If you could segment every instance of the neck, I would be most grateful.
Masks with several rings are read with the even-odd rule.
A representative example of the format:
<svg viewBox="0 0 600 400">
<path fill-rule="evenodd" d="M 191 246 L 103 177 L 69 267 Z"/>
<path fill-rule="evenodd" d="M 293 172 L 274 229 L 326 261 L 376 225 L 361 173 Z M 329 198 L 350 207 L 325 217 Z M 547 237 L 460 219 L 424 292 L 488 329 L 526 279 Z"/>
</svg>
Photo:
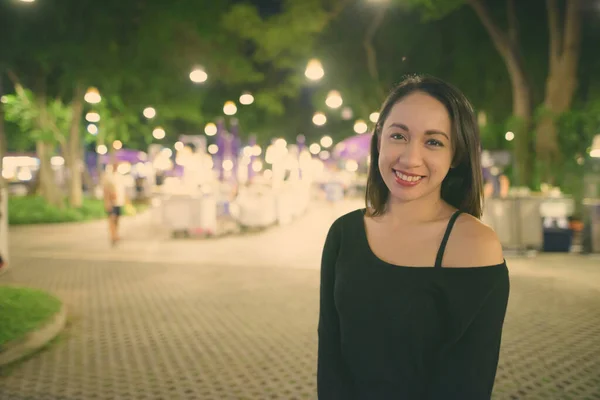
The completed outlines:
<svg viewBox="0 0 600 400">
<path fill-rule="evenodd" d="M 448 206 L 441 198 L 440 193 L 433 193 L 432 195 L 411 201 L 399 201 L 390 196 L 385 213 L 391 220 L 394 225 L 399 224 L 405 225 L 413 223 L 420 223 L 433 221 L 439 219 L 448 212 Z"/>
</svg>

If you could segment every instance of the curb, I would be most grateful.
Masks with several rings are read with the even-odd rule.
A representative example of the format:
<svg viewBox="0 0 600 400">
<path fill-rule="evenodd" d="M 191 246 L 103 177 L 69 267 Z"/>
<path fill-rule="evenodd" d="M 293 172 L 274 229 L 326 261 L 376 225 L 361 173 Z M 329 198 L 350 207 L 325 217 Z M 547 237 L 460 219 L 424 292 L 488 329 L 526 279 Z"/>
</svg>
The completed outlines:
<svg viewBox="0 0 600 400">
<path fill-rule="evenodd" d="M 60 310 L 51 318 L 51 320 L 41 327 L 25 335 L 25 337 L 7 343 L 0 347 L 0 366 L 6 365 L 16 361 L 40 349 L 45 346 L 59 334 L 65 327 L 67 314 L 66 307 L 63 302 Z"/>
</svg>

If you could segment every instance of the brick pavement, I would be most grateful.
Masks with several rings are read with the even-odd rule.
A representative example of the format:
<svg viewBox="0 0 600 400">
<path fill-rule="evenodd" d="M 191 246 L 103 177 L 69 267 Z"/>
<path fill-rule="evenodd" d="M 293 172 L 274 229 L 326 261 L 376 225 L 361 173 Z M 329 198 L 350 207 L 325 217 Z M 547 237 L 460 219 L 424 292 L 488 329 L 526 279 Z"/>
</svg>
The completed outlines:
<svg viewBox="0 0 600 400">
<path fill-rule="evenodd" d="M 126 231 L 130 238 L 112 253 L 105 242 L 85 240 L 84 231 L 92 238 L 101 238 L 102 232 L 89 227 L 39 228 L 44 238 L 24 242 L 24 229 L 13 236 L 13 267 L 0 282 L 21 283 L 49 290 L 61 297 L 71 310 L 69 326 L 61 340 L 46 351 L 22 363 L 0 379 L 0 399 L 84 400 L 89 399 L 225 399 L 315 399 L 316 328 L 318 305 L 318 252 L 329 224 L 335 215 L 357 204 L 351 202 L 334 211 L 318 205 L 292 225 L 248 236 L 204 242 L 167 240 L 159 231 L 144 230 Z M 510 259 L 512 290 L 494 399 L 600 399 L 600 263 L 598 257 L 544 256 L 528 259 Z M 143 225 L 143 218 L 129 223 Z"/>
</svg>

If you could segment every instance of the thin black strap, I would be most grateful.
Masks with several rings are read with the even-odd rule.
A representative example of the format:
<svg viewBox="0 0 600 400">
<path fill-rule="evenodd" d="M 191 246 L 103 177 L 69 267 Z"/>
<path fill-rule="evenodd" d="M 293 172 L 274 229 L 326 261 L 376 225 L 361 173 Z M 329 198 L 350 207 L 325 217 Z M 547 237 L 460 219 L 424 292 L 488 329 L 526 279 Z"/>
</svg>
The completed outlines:
<svg viewBox="0 0 600 400">
<path fill-rule="evenodd" d="M 451 217 L 448 224 L 442 241 L 437 254 L 435 264 L 435 268 L 442 268 L 442 262 L 445 250 L 450 234 L 452 230 L 453 226 L 461 212 L 459 209 Z"/>
</svg>

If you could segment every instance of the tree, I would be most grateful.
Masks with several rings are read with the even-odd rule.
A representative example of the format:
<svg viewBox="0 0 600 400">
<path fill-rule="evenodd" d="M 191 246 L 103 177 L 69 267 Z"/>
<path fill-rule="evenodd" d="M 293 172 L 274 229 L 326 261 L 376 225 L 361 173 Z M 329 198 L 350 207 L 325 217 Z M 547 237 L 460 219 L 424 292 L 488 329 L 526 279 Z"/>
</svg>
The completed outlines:
<svg viewBox="0 0 600 400">
<path fill-rule="evenodd" d="M 58 145 L 63 148 L 67 146 L 67 141 L 65 135 L 71 115 L 71 110 L 60 101 L 56 99 L 49 101 L 43 96 L 37 96 L 29 90 L 23 88 L 14 75 L 16 95 L 9 95 L 5 97 L 6 118 L 18 125 L 23 132 L 30 132 L 36 142 L 36 150 L 40 163 L 37 181 L 38 192 L 48 203 L 58 207 L 63 207 L 63 198 L 56 184 L 51 162 L 54 147 Z"/>
<path fill-rule="evenodd" d="M 70 122 L 64 131 L 69 134 L 55 137 L 56 143 L 38 139 L 36 147 L 41 158 L 50 160 L 57 142 L 65 160 L 68 179 L 68 196 L 71 206 L 79 207 L 82 200 L 82 128 L 83 94 L 86 87 L 93 85 L 105 90 L 107 97 L 124 99 L 131 102 L 130 110 L 140 106 L 140 99 L 158 98 L 169 87 L 177 87 L 183 82 L 191 87 L 187 74 L 193 63 L 188 59 L 194 56 L 185 50 L 188 42 L 175 40 L 182 46 L 173 46 L 173 37 L 167 33 L 172 27 L 178 38 L 185 37 L 191 25 L 196 24 L 195 37 L 199 37 L 204 29 L 215 27 L 214 16 L 202 12 L 190 13 L 189 7 L 195 8 L 193 2 L 182 2 L 188 9 L 176 5 L 157 2 L 126 3 L 114 1 L 99 3 L 91 1 L 69 1 L 59 7 L 45 1 L 27 9 L 11 4 L 2 13 L 2 20 L 17 20 L 16 24 L 1 24 L 5 26 L 14 25 L 17 29 L 7 30 L 2 39 L 9 44 L 3 54 L 6 68 L 10 68 L 21 79 L 16 90 L 28 96 L 17 95 L 24 107 L 30 107 L 30 115 L 36 115 L 36 123 L 20 124 L 22 129 L 34 129 L 29 134 L 36 135 L 35 130 L 44 131 L 52 130 L 47 124 L 53 117 L 46 118 L 49 104 L 57 105 L 58 101 L 47 103 L 46 98 L 62 99 L 60 103 L 70 110 Z M 251 80 L 252 70 L 239 54 L 230 67 L 220 69 L 242 80 Z M 40 175 L 43 193 L 53 197 L 48 201 L 57 202 L 57 188 L 50 190 L 53 180 L 50 173 L 43 168 Z M 211 2 L 211 10 L 219 9 L 223 14 L 226 5 Z M 190 62 L 183 70 L 181 62 Z M 94 18 L 80 18 L 83 14 Z M 29 97 L 31 102 L 22 102 Z M 113 117 L 118 122 L 120 117 Z"/>
<path fill-rule="evenodd" d="M 536 148 L 541 165 L 544 181 L 551 182 L 561 160 L 561 154 L 558 137 L 557 118 L 569 110 L 573 101 L 577 86 L 577 74 L 581 45 L 581 4 L 579 0 L 569 0 L 566 4 L 566 10 L 562 19 L 557 0 L 546 0 L 546 4 L 548 20 L 549 52 L 549 70 L 546 82 L 546 88 L 542 111 L 536 130 Z"/>
</svg>

